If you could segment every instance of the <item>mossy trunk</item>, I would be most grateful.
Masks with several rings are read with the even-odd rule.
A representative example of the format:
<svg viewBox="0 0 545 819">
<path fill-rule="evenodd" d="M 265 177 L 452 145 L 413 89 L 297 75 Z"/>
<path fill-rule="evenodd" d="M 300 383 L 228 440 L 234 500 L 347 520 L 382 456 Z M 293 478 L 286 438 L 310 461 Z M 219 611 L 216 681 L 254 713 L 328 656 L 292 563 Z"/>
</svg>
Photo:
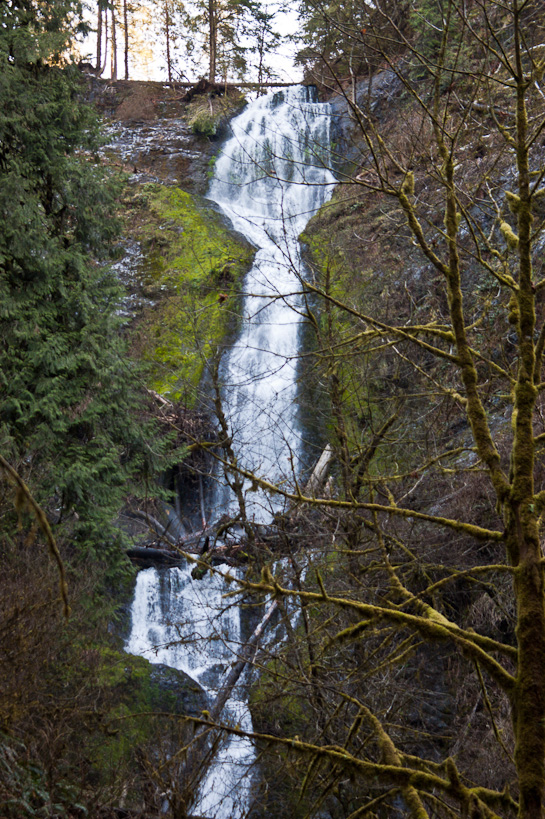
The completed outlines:
<svg viewBox="0 0 545 819">
<path fill-rule="evenodd" d="M 216 0 L 209 0 L 208 6 L 209 24 L 209 82 L 215 83 L 217 66 L 217 40 L 218 34 L 217 27 L 218 23 L 217 14 L 218 14 Z"/>
<path fill-rule="evenodd" d="M 520 508 L 515 510 L 515 525 L 518 529 L 518 546 L 521 552 L 516 578 L 518 665 L 515 689 L 513 696 L 513 714 L 515 733 L 515 759 L 520 791 L 519 819 L 542 819 L 543 813 L 542 806 L 545 783 L 544 767 L 545 753 L 545 617 L 543 579 L 537 530 L 534 520 L 525 520 Z"/>
<path fill-rule="evenodd" d="M 456 343 L 458 364 L 467 399 L 467 414 L 478 453 L 488 470 L 500 506 L 504 511 L 507 559 L 516 569 L 514 584 L 517 613 L 516 631 L 518 647 L 516 682 L 511 696 L 515 742 L 515 762 L 519 786 L 519 819 L 542 819 L 545 787 L 545 600 L 538 525 L 535 502 L 533 420 L 537 395 L 534 336 L 536 323 L 532 262 L 532 207 L 528 147 L 528 126 L 525 100 L 527 85 L 520 63 L 517 81 L 516 136 L 515 145 L 519 196 L 517 249 L 519 280 L 514 291 L 517 300 L 519 357 L 513 414 L 514 437 L 509 476 L 503 471 L 499 454 L 493 441 L 485 409 L 479 394 L 477 373 L 467 333 L 463 302 L 457 241 L 458 225 L 457 203 L 452 156 L 438 139 L 444 161 L 443 174 L 446 190 L 445 222 L 448 242 L 449 258 L 446 276 L 450 315 Z"/>
<path fill-rule="evenodd" d="M 512 451 L 510 499 L 506 515 L 509 557 L 516 568 L 515 585 L 517 612 L 518 667 L 513 702 L 515 737 L 515 759 L 520 791 L 519 819 L 541 819 L 543 815 L 543 799 L 545 787 L 545 606 L 539 532 L 535 508 L 533 419 L 536 401 L 534 332 L 536 323 L 532 263 L 532 201 L 530 179 L 526 100 L 527 84 L 521 61 L 520 27 L 515 9 L 515 52 L 517 56 L 516 153 L 519 204 L 518 215 L 518 254 L 519 278 L 517 291 L 519 358 L 513 415 L 514 439 Z"/>
</svg>

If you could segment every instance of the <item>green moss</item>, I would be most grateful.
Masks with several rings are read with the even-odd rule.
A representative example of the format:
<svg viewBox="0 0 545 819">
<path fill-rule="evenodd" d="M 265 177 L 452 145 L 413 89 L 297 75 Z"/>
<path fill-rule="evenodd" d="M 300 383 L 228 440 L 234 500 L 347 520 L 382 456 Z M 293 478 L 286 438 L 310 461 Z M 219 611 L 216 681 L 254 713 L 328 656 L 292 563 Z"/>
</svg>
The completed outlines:
<svg viewBox="0 0 545 819">
<path fill-rule="evenodd" d="M 142 745 L 151 738 L 152 719 L 139 717 L 134 719 L 133 715 L 151 711 L 151 689 L 149 664 L 140 658 L 109 651 L 100 669 L 100 682 L 102 689 L 107 691 L 115 703 L 108 710 L 106 719 L 108 727 L 105 733 L 98 737 L 94 749 L 90 749 L 90 757 L 99 779 L 108 778 L 108 771 L 115 771 L 118 775 L 120 769 L 129 769 L 134 762 L 133 750 Z"/>
<path fill-rule="evenodd" d="M 286 690 L 281 683 L 286 677 L 286 669 L 280 661 L 272 660 L 262 672 L 250 690 L 249 705 L 256 730 L 263 733 L 291 737 L 298 735 L 304 735 L 309 718 L 308 707 L 300 692 Z"/>
<path fill-rule="evenodd" d="M 238 308 L 236 293 L 241 280 L 251 263 L 254 253 L 248 243 L 228 229 L 221 216 L 205 204 L 203 199 L 192 196 L 178 187 L 145 186 L 147 205 L 136 234 L 146 254 L 146 268 L 144 272 L 144 284 L 147 294 L 156 301 L 153 309 L 149 309 L 137 326 L 135 334 L 137 353 L 152 366 L 152 388 L 173 399 L 184 399 L 190 406 L 194 404 L 197 390 L 207 360 L 224 337 Z"/>
<path fill-rule="evenodd" d="M 309 704 L 307 689 L 292 687 L 288 681 L 294 659 L 292 656 L 285 665 L 280 658 L 268 661 L 250 690 L 249 705 L 255 730 L 262 733 L 285 737 L 308 739 L 315 723 L 315 717 Z M 272 819 L 301 819 L 308 816 L 316 795 L 313 784 L 301 795 L 301 786 L 307 767 L 306 760 L 290 754 L 289 748 L 257 741 L 257 745 L 260 752 L 260 767 L 264 781 L 276 783 L 273 792 L 264 795 L 263 813 Z"/>
<path fill-rule="evenodd" d="M 317 286 L 327 290 L 332 297 L 364 314 L 378 316 L 383 322 L 406 320 L 405 292 L 403 286 L 406 276 L 407 256 L 401 256 L 404 226 L 398 224 L 402 217 L 394 203 L 369 196 L 358 198 L 341 187 L 310 221 L 300 238 L 306 247 L 306 256 Z M 326 433 L 332 443 L 337 446 L 344 440 L 351 454 L 361 452 L 371 441 L 374 433 L 394 411 L 399 396 L 405 396 L 414 377 L 385 344 L 381 351 L 378 339 L 361 340 L 356 345 L 352 339 L 371 327 L 345 310 L 318 300 L 316 316 L 322 339 L 318 346 L 320 350 L 331 348 L 330 356 L 322 354 L 316 365 L 321 372 L 319 381 L 326 386 L 330 408 Z M 393 459 L 401 470 L 410 470 L 413 464 L 412 449 L 413 428 L 408 424 L 406 429 L 378 446 L 368 470 L 371 475 L 388 473 Z M 397 225 L 394 236 L 391 225 Z M 342 429 L 338 424 L 342 414 Z"/>
<path fill-rule="evenodd" d="M 207 702 L 194 682 L 175 670 L 156 666 L 144 659 L 108 647 L 100 646 L 93 650 L 98 657 L 95 669 L 97 689 L 101 691 L 105 707 L 103 718 L 103 730 L 90 740 L 89 755 L 98 779 L 104 783 L 111 776 L 119 777 L 120 769 L 132 770 L 135 763 L 135 751 L 156 744 L 158 730 L 164 733 L 166 729 L 164 719 L 158 726 L 158 717 L 151 716 L 153 712 L 178 714 L 186 712 L 187 708 L 191 711 L 204 707 Z"/>
</svg>

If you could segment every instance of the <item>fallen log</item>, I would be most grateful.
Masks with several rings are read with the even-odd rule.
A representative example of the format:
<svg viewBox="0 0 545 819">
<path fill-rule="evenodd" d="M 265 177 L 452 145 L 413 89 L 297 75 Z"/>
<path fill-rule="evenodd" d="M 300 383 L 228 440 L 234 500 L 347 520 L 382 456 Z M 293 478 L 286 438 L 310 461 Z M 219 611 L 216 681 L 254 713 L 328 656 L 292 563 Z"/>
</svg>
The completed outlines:
<svg viewBox="0 0 545 819">
<path fill-rule="evenodd" d="M 169 532 L 178 540 L 182 539 L 189 534 L 187 529 L 184 525 L 180 515 L 176 509 L 164 502 L 160 502 L 162 515 L 160 520 L 164 522 L 165 531 Z"/>
<path fill-rule="evenodd" d="M 240 566 L 248 561 L 248 544 L 237 520 L 224 515 L 216 521 L 191 534 L 181 534 L 184 530 L 176 524 L 174 519 L 170 518 L 166 525 L 148 513 L 140 510 L 136 510 L 126 513 L 129 517 L 146 522 L 153 537 L 143 543 L 138 541 L 126 553 L 139 566 L 149 566 L 180 565 L 183 557 L 181 552 L 204 556 L 203 552 L 206 552 L 205 560 L 199 563 L 199 567 L 194 573 L 199 580 L 206 575 L 209 567 L 225 564 L 234 567 Z M 263 544 L 273 543 L 278 539 L 277 529 L 274 524 L 255 524 L 253 526 L 259 541 Z M 229 538 L 224 539 L 225 533 L 234 527 L 237 531 L 231 533 Z M 173 511 L 169 509 L 167 514 Z"/>
<path fill-rule="evenodd" d="M 194 96 L 198 95 L 209 94 L 207 95 L 222 96 L 225 92 L 225 84 L 220 84 L 211 82 L 202 77 L 196 84 L 192 87 L 181 97 L 181 101 L 188 103 L 192 100 Z"/>
<path fill-rule="evenodd" d="M 164 566 L 174 566 L 179 565 L 184 558 L 176 552 L 152 547 L 134 547 L 127 550 L 126 554 L 132 561 L 145 568 L 154 567 L 157 565 Z"/>
<path fill-rule="evenodd" d="M 155 518 L 147 513 L 139 510 L 129 512 L 129 516 L 135 519 L 143 520 L 149 527 L 152 532 L 159 538 L 164 538 L 172 545 L 176 545 L 178 540 L 173 533 L 169 531 L 169 527 L 163 524 Z"/>
<path fill-rule="evenodd" d="M 134 563 L 143 568 L 156 567 L 171 567 L 181 565 L 186 559 L 185 554 L 194 554 L 197 559 L 200 554 L 200 549 L 194 548 L 180 547 L 180 551 L 173 549 L 163 549 L 153 545 L 141 545 L 127 549 L 126 554 Z M 236 568 L 242 565 L 248 558 L 238 543 L 230 547 L 222 546 L 207 552 L 205 558 L 197 563 L 192 573 L 194 579 L 201 579 L 206 576 L 210 568 L 224 564 Z"/>
<path fill-rule="evenodd" d="M 254 660 L 258 647 L 260 641 L 272 617 L 278 608 L 278 600 L 273 600 L 269 605 L 263 617 L 248 640 L 241 649 L 239 660 L 234 664 L 225 681 L 221 687 L 212 706 L 209 711 L 211 721 L 216 722 L 219 718 L 227 701 L 231 694 L 234 687 L 241 675 L 246 665 Z"/>
</svg>

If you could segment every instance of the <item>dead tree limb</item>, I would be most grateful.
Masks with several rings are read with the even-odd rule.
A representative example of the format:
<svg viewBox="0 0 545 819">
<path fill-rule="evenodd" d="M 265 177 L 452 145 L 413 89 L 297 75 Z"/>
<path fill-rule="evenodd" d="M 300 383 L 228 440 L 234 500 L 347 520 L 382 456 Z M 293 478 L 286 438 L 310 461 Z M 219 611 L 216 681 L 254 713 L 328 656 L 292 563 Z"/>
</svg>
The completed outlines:
<svg viewBox="0 0 545 819">
<path fill-rule="evenodd" d="M 329 467 L 334 455 L 332 446 L 327 444 L 316 464 L 304 489 L 306 495 L 316 495 L 326 480 Z"/>
<path fill-rule="evenodd" d="M 130 517 L 142 520 L 147 524 L 152 532 L 160 538 L 165 538 L 172 546 L 176 546 L 180 540 L 169 530 L 170 521 L 166 526 L 152 516 L 145 512 L 138 510 L 130 512 Z"/>
<path fill-rule="evenodd" d="M 211 722 L 218 722 L 225 706 L 247 664 L 253 662 L 262 637 L 272 617 L 278 608 L 278 601 L 274 600 L 269 604 L 264 615 L 252 634 L 240 650 L 239 659 L 235 662 L 220 689 L 209 711 L 208 717 Z M 196 731 L 195 735 L 188 749 L 182 775 L 182 792 L 190 794 L 195 792 L 195 787 L 200 777 L 200 770 L 203 766 L 203 761 L 207 753 L 207 748 L 210 738 L 210 728 L 206 726 L 200 726 Z"/>
</svg>

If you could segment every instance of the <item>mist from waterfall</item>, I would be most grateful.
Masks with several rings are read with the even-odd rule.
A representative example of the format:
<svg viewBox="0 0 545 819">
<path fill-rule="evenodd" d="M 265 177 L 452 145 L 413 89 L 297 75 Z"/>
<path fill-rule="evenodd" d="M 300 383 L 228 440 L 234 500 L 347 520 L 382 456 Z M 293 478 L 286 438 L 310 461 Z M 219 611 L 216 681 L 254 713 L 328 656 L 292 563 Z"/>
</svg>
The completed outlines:
<svg viewBox="0 0 545 819">
<path fill-rule="evenodd" d="M 231 123 L 232 135 L 217 158 L 209 195 L 257 249 L 254 265 L 245 280 L 242 307 L 242 325 L 237 340 L 223 358 L 220 373 L 222 400 L 239 464 L 272 482 L 291 486 L 300 469 L 302 431 L 299 427 L 297 404 L 297 360 L 300 344 L 302 298 L 300 276 L 302 267 L 298 237 L 313 214 L 329 198 L 335 179 L 328 168 L 329 106 L 313 102 L 310 89 L 298 86 L 262 97 L 249 104 Z M 198 581 L 191 577 L 191 567 L 158 571 L 152 568 L 138 574 L 132 613 L 132 631 L 125 650 L 185 671 L 213 697 L 229 665 L 236 660 L 242 641 L 239 609 L 223 596 L 231 587 L 218 575 Z M 191 809 L 194 814 L 217 819 L 243 819 L 251 805 L 254 750 L 249 739 L 228 738 L 205 776 Z M 236 723 L 245 730 L 251 730 L 251 718 L 244 697 L 244 686 L 238 685 L 224 711 L 222 721 Z M 249 483 L 245 488 L 248 514 L 256 521 L 267 521 L 277 507 L 274 499 L 254 491 Z M 238 506 L 220 474 L 211 503 L 215 520 L 224 512 L 237 514 Z"/>
</svg>

